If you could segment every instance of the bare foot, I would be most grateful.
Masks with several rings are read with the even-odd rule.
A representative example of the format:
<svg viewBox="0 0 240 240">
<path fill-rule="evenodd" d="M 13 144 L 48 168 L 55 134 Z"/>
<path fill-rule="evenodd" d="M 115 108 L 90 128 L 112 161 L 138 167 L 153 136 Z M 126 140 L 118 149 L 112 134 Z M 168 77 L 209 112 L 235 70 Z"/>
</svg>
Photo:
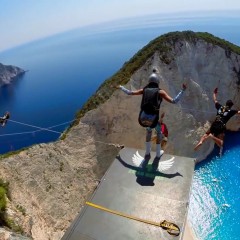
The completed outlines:
<svg viewBox="0 0 240 240">
<path fill-rule="evenodd" d="M 221 148 L 223 145 L 223 140 L 214 136 L 215 135 L 209 134 L 209 137 L 213 139 L 217 145 Z"/>
</svg>

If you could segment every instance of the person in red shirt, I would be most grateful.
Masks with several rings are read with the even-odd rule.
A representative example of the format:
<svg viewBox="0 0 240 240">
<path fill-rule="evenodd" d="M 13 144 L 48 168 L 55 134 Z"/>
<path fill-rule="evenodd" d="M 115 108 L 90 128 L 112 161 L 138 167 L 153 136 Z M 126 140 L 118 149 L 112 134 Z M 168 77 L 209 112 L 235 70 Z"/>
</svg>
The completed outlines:
<svg viewBox="0 0 240 240">
<path fill-rule="evenodd" d="M 163 121 L 163 119 L 165 115 L 164 111 L 161 115 L 159 122 L 157 126 L 159 128 L 161 128 L 162 137 L 161 140 L 161 147 L 164 151 L 168 140 L 168 130 L 167 126 Z M 157 135 L 156 135 L 154 136 L 153 136 L 151 140 L 155 142 L 156 142 L 157 138 Z"/>
</svg>

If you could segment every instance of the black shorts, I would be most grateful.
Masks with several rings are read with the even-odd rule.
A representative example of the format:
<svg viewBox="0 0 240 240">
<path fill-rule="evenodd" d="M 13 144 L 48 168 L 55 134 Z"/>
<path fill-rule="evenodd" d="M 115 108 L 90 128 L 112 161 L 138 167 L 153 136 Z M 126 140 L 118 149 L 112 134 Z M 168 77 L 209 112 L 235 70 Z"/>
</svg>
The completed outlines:
<svg viewBox="0 0 240 240">
<path fill-rule="evenodd" d="M 211 132 L 214 136 L 218 136 L 220 134 L 224 133 L 226 130 L 226 125 L 220 121 L 214 121 L 211 126 L 209 130 L 205 133 L 210 134 Z"/>
</svg>

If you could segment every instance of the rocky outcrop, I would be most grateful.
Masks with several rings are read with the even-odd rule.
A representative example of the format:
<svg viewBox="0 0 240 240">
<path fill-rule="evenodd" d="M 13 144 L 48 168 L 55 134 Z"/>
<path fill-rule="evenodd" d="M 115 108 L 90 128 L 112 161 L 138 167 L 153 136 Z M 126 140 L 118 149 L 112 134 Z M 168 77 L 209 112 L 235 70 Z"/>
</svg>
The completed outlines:
<svg viewBox="0 0 240 240">
<path fill-rule="evenodd" d="M 7 85 L 5 84 L 10 84 L 15 78 L 19 76 L 25 72 L 24 70 L 18 67 L 10 65 L 4 65 L 0 63 L 0 86 Z"/>
<path fill-rule="evenodd" d="M 2 159 L 0 163 L 0 171 L 1 177 L 9 182 L 11 204 L 25 209 L 24 216 L 17 218 L 27 236 L 31 236 L 37 240 L 59 240 L 79 211 L 88 197 L 92 194 L 99 181 L 119 151 L 119 145 L 144 149 L 145 130 L 137 123 L 141 96 L 128 96 L 119 90 L 105 88 L 104 92 L 113 91 L 112 95 L 95 109 L 86 112 L 79 122 L 69 130 L 64 140 L 59 140 L 53 143 L 37 145 L 12 156 Z M 197 153 L 192 149 L 200 137 L 209 126 L 215 115 L 214 105 L 212 99 L 212 92 L 215 87 L 219 87 L 219 99 L 223 102 L 230 98 L 235 102 L 235 107 L 240 109 L 239 81 L 240 55 L 232 51 L 227 51 L 224 47 L 206 40 L 193 33 L 190 39 L 183 32 L 177 39 L 170 36 L 163 43 L 167 51 L 164 52 L 150 46 L 154 50 L 138 68 L 132 67 L 136 62 L 130 61 L 127 66 L 134 70 L 125 86 L 132 89 L 137 89 L 146 85 L 149 74 L 154 66 L 159 70 L 162 79 L 160 86 L 172 96 L 176 95 L 180 89 L 183 82 L 187 83 L 188 88 L 179 103 L 175 105 L 163 102 L 161 108 L 165 113 L 165 121 L 168 126 L 169 134 L 169 139 L 166 150 L 168 154 L 183 155 L 189 157 L 195 157 L 199 160 L 205 157 L 213 148 L 213 143 L 206 142 Z M 234 117 L 228 124 L 228 128 L 235 130 L 240 129 L 240 121 L 238 117 Z M 100 88 L 94 96 L 103 96 L 103 89 Z M 115 85 L 120 83 L 121 79 L 116 81 Z M 124 67 L 120 70 L 124 72 Z"/>
<path fill-rule="evenodd" d="M 8 229 L 0 228 L 0 239 L 3 240 L 30 240 L 33 238 L 30 238 L 23 236 L 20 234 L 9 231 Z"/>
<path fill-rule="evenodd" d="M 67 137 L 64 141 L 58 141 L 53 143 L 37 145 L 1 161 L 1 168 L 0 173 L 2 178 L 10 182 L 10 196 L 11 202 L 25 210 L 24 215 L 25 222 L 20 216 L 16 219 L 23 222 L 21 225 L 27 236 L 31 236 L 35 239 L 40 240 L 44 240 L 48 239 L 55 240 L 60 239 L 64 232 L 98 184 L 101 178 L 120 149 L 113 145 L 107 143 L 96 141 L 93 128 L 86 124 L 80 123 L 71 133 L 71 138 Z"/>
</svg>

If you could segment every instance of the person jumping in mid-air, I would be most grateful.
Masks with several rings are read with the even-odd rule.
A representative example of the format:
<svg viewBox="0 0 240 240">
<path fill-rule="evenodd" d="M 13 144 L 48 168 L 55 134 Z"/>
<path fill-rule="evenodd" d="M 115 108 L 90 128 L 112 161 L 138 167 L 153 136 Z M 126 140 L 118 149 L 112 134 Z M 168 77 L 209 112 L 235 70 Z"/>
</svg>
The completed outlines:
<svg viewBox="0 0 240 240">
<path fill-rule="evenodd" d="M 224 142 L 224 137 L 226 129 L 226 124 L 230 119 L 232 117 L 236 114 L 240 114 L 240 110 L 233 110 L 231 109 L 234 104 L 233 104 L 232 100 L 228 100 L 225 105 L 226 106 L 221 105 L 217 100 L 218 87 L 217 89 L 216 87 L 213 93 L 213 98 L 215 105 L 216 110 L 217 108 L 217 113 L 214 121 L 211 125 L 207 132 L 202 136 L 200 140 L 195 147 L 194 150 L 198 150 L 198 148 L 202 145 L 204 141 L 206 141 L 209 137 L 214 140 L 214 141 L 220 148 L 220 155 L 222 154 L 222 150 Z"/>
<path fill-rule="evenodd" d="M 8 122 L 7 121 L 10 117 L 10 113 L 8 112 L 6 112 L 3 117 L 0 117 L 0 122 L 1 126 L 6 126 L 4 125 Z"/>
<path fill-rule="evenodd" d="M 182 89 L 175 98 L 170 97 L 165 91 L 159 88 L 160 77 L 158 75 L 157 70 L 158 69 L 154 68 L 152 74 L 149 76 L 148 83 L 144 88 L 135 91 L 131 91 L 122 86 L 118 86 L 123 92 L 129 95 L 142 95 L 141 108 L 139 115 L 138 121 L 141 126 L 146 127 L 146 146 L 145 159 L 150 159 L 152 130 L 155 128 L 157 133 L 156 148 L 156 157 L 159 159 L 164 152 L 161 148 L 160 141 L 161 143 L 161 128 L 157 127 L 159 119 L 159 115 L 160 105 L 163 99 L 170 103 L 176 104 L 180 99 L 182 95 L 186 88 L 187 88 L 185 84 L 182 85 Z"/>
</svg>

